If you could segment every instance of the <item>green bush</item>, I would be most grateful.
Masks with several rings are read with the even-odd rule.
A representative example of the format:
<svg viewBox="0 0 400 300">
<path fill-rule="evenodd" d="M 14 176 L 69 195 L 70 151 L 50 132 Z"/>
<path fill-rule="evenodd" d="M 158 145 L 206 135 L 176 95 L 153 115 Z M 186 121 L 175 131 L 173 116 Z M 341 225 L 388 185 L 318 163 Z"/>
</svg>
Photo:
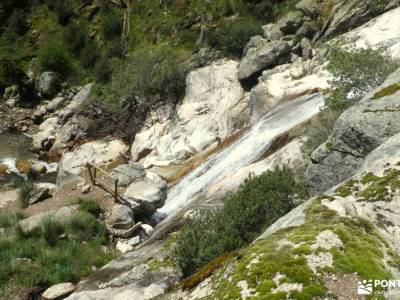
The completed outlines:
<svg viewBox="0 0 400 300">
<path fill-rule="evenodd" d="M 92 239 L 96 239 L 100 241 L 105 242 L 106 238 L 105 229 L 104 225 L 99 222 L 94 216 L 87 212 L 83 211 L 75 214 L 70 218 L 66 224 L 66 233 L 73 239 L 80 241 L 87 241 Z"/>
<path fill-rule="evenodd" d="M 251 37 L 262 33 L 261 24 L 253 19 L 247 18 L 240 18 L 242 19 L 237 19 L 223 22 L 215 31 L 210 33 L 209 41 L 210 45 L 219 49 L 223 51 L 227 54 L 232 55 L 236 57 L 241 57 L 244 48 Z"/>
<path fill-rule="evenodd" d="M 122 58 L 124 53 L 124 44 L 123 44 L 122 40 L 117 40 L 107 43 L 105 50 L 105 56 L 108 58 Z"/>
<path fill-rule="evenodd" d="M 22 212 L 18 211 L 10 213 L 1 213 L 0 216 L 0 227 L 4 227 L 8 228 L 13 226 L 20 220 L 24 218 L 24 216 Z"/>
<path fill-rule="evenodd" d="M 325 103 L 326 107 L 338 111 L 342 111 L 353 104 L 361 98 L 368 92 L 382 84 L 389 74 L 395 71 L 400 64 L 388 56 L 381 50 L 375 50 L 370 48 L 366 49 L 356 49 L 348 50 L 336 47 L 330 52 L 328 70 L 332 73 L 333 77 L 330 83 L 332 89 L 330 95 L 326 98 Z"/>
<path fill-rule="evenodd" d="M 104 228 L 93 216 L 86 212 L 80 212 L 64 223 L 60 223 L 55 220 L 45 219 L 40 228 L 32 232 L 24 232 L 18 224 L 14 226 L 13 236 L 7 237 L 0 237 L 0 299 L 6 296 L 7 287 L 13 287 L 35 289 L 45 289 L 51 285 L 63 282 L 78 282 L 80 278 L 87 276 L 91 273 L 91 266 L 101 267 L 113 258 L 113 252 L 104 252 L 103 247 L 105 239 L 101 237 Z M 13 216 L 9 216 L 5 222 L 7 225 L 14 223 Z M 87 210 L 93 211 L 94 205 L 86 201 L 80 201 L 91 208 Z M 18 261 L 21 258 L 26 258 L 32 261 Z M 77 239 L 76 236 L 85 236 L 85 239 Z M 67 233 L 63 238 L 59 235 Z M 80 234 L 77 230 L 84 230 Z M 76 224 L 71 227 L 71 223 Z"/>
<path fill-rule="evenodd" d="M 25 34 L 28 29 L 27 21 L 26 20 L 26 16 L 25 12 L 21 9 L 15 9 L 13 13 L 8 20 L 8 30 L 14 31 L 17 35 L 21 35 Z"/>
<path fill-rule="evenodd" d="M 47 42 L 43 45 L 42 45 L 38 51 L 37 61 L 38 67 L 40 72 L 49 71 L 53 71 L 57 73 L 64 78 L 71 74 L 73 70 L 73 65 L 72 60 L 69 54 L 62 43 L 55 41 Z"/>
<path fill-rule="evenodd" d="M 98 217 L 102 211 L 100 205 L 95 201 L 91 199 L 88 199 L 78 198 L 73 201 L 73 204 L 77 204 L 80 205 L 80 210 L 83 211 L 87 212 L 91 214 L 96 217 Z"/>
<path fill-rule="evenodd" d="M 28 180 L 27 181 L 23 181 L 20 185 L 19 196 L 19 201 L 22 208 L 24 208 L 28 207 L 29 203 L 29 200 L 32 195 L 32 193 L 34 190 L 34 185 L 32 181 Z"/>
<path fill-rule="evenodd" d="M 99 50 L 95 42 L 91 40 L 87 40 L 85 45 L 80 54 L 80 59 L 81 65 L 85 68 L 92 68 L 96 65 L 95 64 L 99 58 Z"/>
<path fill-rule="evenodd" d="M 150 105 L 155 101 L 172 99 L 176 101 L 183 95 L 185 87 L 185 63 L 188 58 L 188 53 L 168 44 L 162 44 L 154 46 L 150 46 L 139 49 L 129 54 L 129 59 L 122 67 L 121 71 L 116 75 L 114 85 L 122 98 L 132 97 L 131 98 L 145 99 Z"/>
<path fill-rule="evenodd" d="M 71 1 L 67 0 L 46 0 L 46 3 L 51 10 L 53 10 L 57 17 L 59 23 L 64 26 L 67 25 L 72 16 L 74 15 L 73 8 Z"/>
<path fill-rule="evenodd" d="M 87 35 L 86 31 L 82 29 L 82 26 L 80 26 L 76 23 L 70 23 L 69 25 L 65 27 L 65 29 L 63 33 L 63 40 L 65 45 L 68 49 L 70 51 L 76 56 L 80 55 L 82 49 L 85 45 Z"/>
<path fill-rule="evenodd" d="M 112 10 L 108 10 L 102 14 L 100 29 L 103 39 L 107 41 L 113 40 L 121 36 L 122 30 L 122 16 L 118 15 L 115 11 Z"/>
<path fill-rule="evenodd" d="M 274 22 L 281 16 L 289 12 L 290 11 L 295 9 L 295 5 L 297 2 L 297 0 L 271 0 L 267 1 L 263 0 L 249 1 L 252 6 L 252 11 L 257 18 L 265 24 L 268 23 Z"/>
<path fill-rule="evenodd" d="M 179 232 L 173 252 L 173 258 L 185 276 L 191 274 L 214 258 L 223 254 L 237 249 L 252 242 L 260 233 L 282 216 L 289 212 L 293 206 L 291 198 L 296 194 L 305 195 L 304 185 L 296 183 L 292 171 L 285 167 L 270 171 L 259 176 L 250 178 L 240 187 L 239 191 L 224 199 L 224 206 L 221 210 L 214 212 L 203 210 Z"/>
<path fill-rule="evenodd" d="M 97 62 L 94 69 L 94 77 L 97 82 L 102 83 L 106 83 L 110 81 L 112 76 L 112 71 L 111 60 L 106 58 L 107 57 L 101 57 Z"/>
<path fill-rule="evenodd" d="M 41 232 L 43 237 L 47 244 L 51 247 L 55 246 L 59 238 L 59 237 L 63 232 L 63 227 L 59 222 L 55 221 L 50 218 L 46 218 L 42 223 L 41 228 Z"/>
<path fill-rule="evenodd" d="M 0 92 L 7 87 L 12 85 L 15 84 L 19 84 L 25 76 L 22 67 L 20 66 L 18 61 L 13 59 L 1 58 L 0 56 Z"/>
</svg>

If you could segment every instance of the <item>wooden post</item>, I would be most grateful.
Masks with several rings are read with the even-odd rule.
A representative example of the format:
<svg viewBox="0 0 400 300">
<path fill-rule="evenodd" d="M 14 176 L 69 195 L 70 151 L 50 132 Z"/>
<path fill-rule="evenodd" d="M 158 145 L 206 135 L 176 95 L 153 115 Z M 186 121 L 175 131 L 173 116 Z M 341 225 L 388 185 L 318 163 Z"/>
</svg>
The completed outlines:
<svg viewBox="0 0 400 300">
<path fill-rule="evenodd" d="M 92 185 L 96 184 L 95 183 L 91 170 L 91 167 L 89 163 L 87 163 L 87 167 L 89 175 Z"/>
<path fill-rule="evenodd" d="M 117 204 L 118 200 L 118 179 L 116 179 L 115 182 L 115 192 L 114 199 Z"/>
<path fill-rule="evenodd" d="M 94 167 L 93 181 L 93 185 L 97 184 L 96 183 L 96 179 L 97 169 L 95 165 Z"/>
</svg>

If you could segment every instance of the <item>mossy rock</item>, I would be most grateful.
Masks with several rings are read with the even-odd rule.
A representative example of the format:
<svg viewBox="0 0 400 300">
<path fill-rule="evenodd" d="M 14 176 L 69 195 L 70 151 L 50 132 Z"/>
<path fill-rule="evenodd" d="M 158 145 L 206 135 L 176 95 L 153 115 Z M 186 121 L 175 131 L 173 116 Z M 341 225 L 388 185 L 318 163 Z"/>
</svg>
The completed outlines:
<svg viewBox="0 0 400 300">
<path fill-rule="evenodd" d="M 384 88 L 378 92 L 374 95 L 373 99 L 378 99 L 395 94 L 396 93 L 399 91 L 400 91 L 400 83 L 396 83 Z"/>
<path fill-rule="evenodd" d="M 400 268 L 398 256 L 380 236 L 375 226 L 366 220 L 357 217 L 345 218 L 321 204 L 321 199 L 316 199 L 305 209 L 306 221 L 302 226 L 283 229 L 264 239 L 257 241 L 241 251 L 239 255 L 225 263 L 212 277 L 212 285 L 215 292 L 210 299 L 240 299 L 241 288 L 238 282 L 245 281 L 252 295 L 248 299 L 311 299 L 318 297 L 333 299 L 338 295 L 326 286 L 326 276 L 334 275 L 339 276 L 357 273 L 360 279 L 381 279 L 390 278 L 391 274 L 384 263 L 389 260 L 394 267 Z M 343 243 L 342 247 L 333 247 L 329 250 L 312 247 L 318 235 L 325 230 L 332 231 Z M 307 257 L 311 254 L 329 251 L 333 258 L 332 266 L 323 268 L 313 272 L 308 264 Z M 278 283 L 300 284 L 302 289 L 283 292 L 278 289 L 276 278 L 278 273 L 282 276 Z"/>
<path fill-rule="evenodd" d="M 400 188 L 400 170 L 390 169 L 384 172 L 386 173 L 381 177 L 376 176 L 370 173 L 366 174 L 362 179 L 362 182 L 368 184 L 368 186 L 358 193 L 359 197 L 366 201 L 390 201 L 392 200 L 390 192 Z"/>
</svg>

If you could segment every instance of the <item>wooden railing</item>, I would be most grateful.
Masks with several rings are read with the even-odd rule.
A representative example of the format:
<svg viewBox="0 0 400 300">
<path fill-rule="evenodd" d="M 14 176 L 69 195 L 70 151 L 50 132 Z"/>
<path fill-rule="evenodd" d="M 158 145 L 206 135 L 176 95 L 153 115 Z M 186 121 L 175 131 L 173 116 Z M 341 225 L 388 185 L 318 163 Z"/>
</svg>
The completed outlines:
<svg viewBox="0 0 400 300">
<path fill-rule="evenodd" d="M 122 197 L 119 196 L 118 189 L 118 180 L 119 179 L 115 178 L 104 170 L 90 163 L 87 163 L 87 168 L 89 176 L 90 179 L 93 186 L 98 186 L 104 189 L 114 195 L 114 202 L 121 202 L 118 200 Z M 109 189 L 108 189 L 106 185 L 100 183 L 97 183 L 96 179 L 97 175 L 97 171 L 98 171 L 113 181 L 114 189 L 115 190 Z"/>
</svg>

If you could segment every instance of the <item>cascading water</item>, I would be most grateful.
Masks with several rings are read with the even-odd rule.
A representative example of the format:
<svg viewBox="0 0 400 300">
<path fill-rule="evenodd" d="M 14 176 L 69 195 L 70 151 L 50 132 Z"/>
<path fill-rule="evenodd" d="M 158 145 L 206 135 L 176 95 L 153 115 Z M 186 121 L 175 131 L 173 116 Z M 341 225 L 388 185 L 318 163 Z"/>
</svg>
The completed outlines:
<svg viewBox="0 0 400 300">
<path fill-rule="evenodd" d="M 258 159 L 269 147 L 274 140 L 289 130 L 313 117 L 320 112 L 324 100 L 322 95 L 318 94 L 314 94 L 301 97 L 295 100 L 280 105 L 269 112 L 259 121 L 245 134 L 233 144 L 222 151 L 212 156 L 194 171 L 184 178 L 169 191 L 166 203 L 162 208 L 158 210 L 158 215 L 170 215 L 189 202 L 207 190 L 208 187 L 217 182 L 227 174 L 237 170 L 242 167 L 250 164 Z"/>
<path fill-rule="evenodd" d="M 31 143 L 31 139 L 23 134 L 11 133 L 2 133 L 0 136 L 0 165 L 7 167 L 7 173 L 11 174 L 20 175 L 16 165 L 17 160 L 29 160 L 35 163 L 39 163 L 45 166 L 48 173 L 53 173 L 56 171 L 57 165 L 55 162 L 50 164 L 46 162 L 37 160 L 37 159 L 33 153 L 29 151 L 29 148 Z"/>
</svg>

